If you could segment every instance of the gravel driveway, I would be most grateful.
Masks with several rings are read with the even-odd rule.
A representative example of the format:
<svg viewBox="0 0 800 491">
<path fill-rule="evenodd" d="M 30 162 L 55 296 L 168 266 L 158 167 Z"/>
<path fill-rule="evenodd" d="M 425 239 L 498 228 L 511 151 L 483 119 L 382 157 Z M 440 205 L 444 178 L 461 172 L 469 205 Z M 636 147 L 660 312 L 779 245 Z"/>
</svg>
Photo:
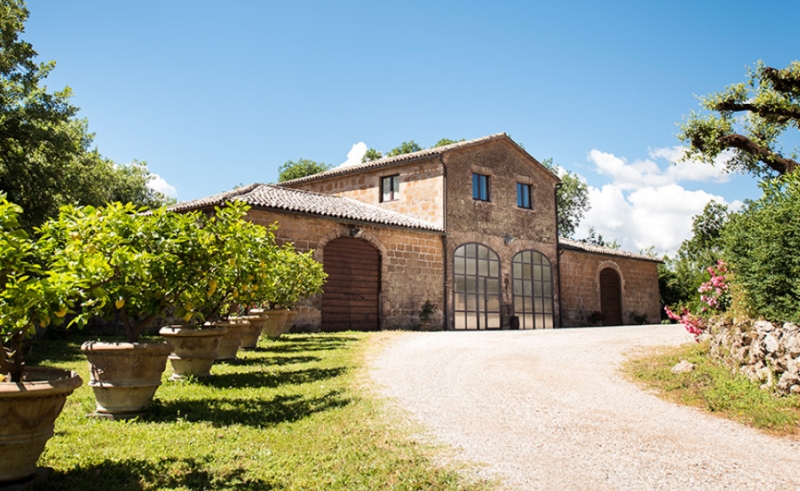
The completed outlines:
<svg viewBox="0 0 800 491">
<path fill-rule="evenodd" d="M 372 362 L 371 374 L 384 392 L 423 424 L 437 440 L 453 446 L 459 459 L 484 464 L 478 467 L 481 476 L 501 478 L 505 489 L 670 490 L 800 490 L 800 442 L 766 436 L 746 427 L 661 400 L 625 380 L 616 370 L 624 357 L 646 346 L 674 345 L 692 341 L 682 327 L 657 325 L 534 331 L 408 333 L 400 336 Z"/>
</svg>

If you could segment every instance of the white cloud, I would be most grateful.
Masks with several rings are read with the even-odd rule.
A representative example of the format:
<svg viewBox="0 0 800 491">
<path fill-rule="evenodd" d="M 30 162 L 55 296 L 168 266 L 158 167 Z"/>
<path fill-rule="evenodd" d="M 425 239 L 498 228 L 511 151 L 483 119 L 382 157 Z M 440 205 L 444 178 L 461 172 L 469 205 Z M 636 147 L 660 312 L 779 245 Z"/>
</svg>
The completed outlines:
<svg viewBox="0 0 800 491">
<path fill-rule="evenodd" d="M 163 178 L 157 174 L 151 174 L 147 184 L 148 187 L 169 197 L 176 198 L 177 196 L 177 191 L 175 187 L 171 185 Z"/>
<path fill-rule="evenodd" d="M 721 170 L 722 166 L 713 166 L 692 161 L 679 162 L 685 149 L 679 147 L 650 150 L 649 154 L 652 160 L 639 160 L 629 163 L 623 158 L 597 150 L 591 151 L 587 159 L 595 164 L 597 172 L 611 177 L 612 182 L 599 188 L 589 187 L 589 198 L 591 206 L 576 233 L 577 237 L 586 237 L 591 227 L 606 240 L 618 240 L 625 250 L 635 251 L 653 246 L 661 253 L 674 254 L 681 242 L 691 236 L 692 217 L 700 213 L 710 200 L 728 204 L 723 197 L 700 190 L 690 191 L 678 184 L 683 181 L 725 182 L 728 176 Z M 662 170 L 655 160 L 665 160 L 673 164 Z M 741 203 L 737 201 L 728 205 L 735 210 Z"/>
<path fill-rule="evenodd" d="M 368 148 L 365 142 L 359 142 L 354 144 L 353 144 L 350 150 L 347 154 L 347 160 L 339 165 L 338 167 L 345 167 L 360 164 L 362 159 L 366 152 Z"/>
</svg>

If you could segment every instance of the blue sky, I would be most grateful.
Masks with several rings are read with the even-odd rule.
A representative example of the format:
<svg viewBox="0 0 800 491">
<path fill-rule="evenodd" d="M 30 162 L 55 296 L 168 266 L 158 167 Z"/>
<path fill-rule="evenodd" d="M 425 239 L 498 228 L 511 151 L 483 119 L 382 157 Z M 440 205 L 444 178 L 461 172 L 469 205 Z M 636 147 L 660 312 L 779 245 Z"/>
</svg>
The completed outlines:
<svg viewBox="0 0 800 491">
<path fill-rule="evenodd" d="M 336 165 L 346 161 L 348 152 L 359 142 L 385 151 L 410 138 L 427 147 L 443 137 L 469 139 L 505 131 L 539 160 L 547 158 L 585 178 L 591 187 L 593 207 L 577 236 L 584 236 L 590 225 L 631 251 L 654 244 L 659 251 L 673 251 L 689 233 L 691 218 L 712 196 L 733 204 L 760 195 L 754 180 L 746 176 L 722 176 L 701 166 L 674 166 L 677 123 L 697 105 L 695 97 L 745 79 L 745 68 L 760 60 L 779 68 L 800 57 L 800 31 L 796 27 L 800 6 L 796 0 L 754 1 L 634 1 L 482 2 L 456 1 L 352 2 L 182 1 L 28 0 L 31 15 L 23 39 L 32 43 L 42 59 L 58 61 L 47 83 L 52 90 L 70 86 L 102 154 L 119 162 L 141 159 L 185 200 L 211 195 L 243 183 L 276 181 L 278 167 L 289 159 L 307 158 Z"/>
</svg>

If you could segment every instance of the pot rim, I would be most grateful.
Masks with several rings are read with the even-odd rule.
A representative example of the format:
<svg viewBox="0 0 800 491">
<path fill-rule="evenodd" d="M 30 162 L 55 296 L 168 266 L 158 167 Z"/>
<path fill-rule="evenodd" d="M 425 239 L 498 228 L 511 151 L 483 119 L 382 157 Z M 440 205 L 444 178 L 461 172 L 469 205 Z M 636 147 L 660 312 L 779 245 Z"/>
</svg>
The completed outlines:
<svg viewBox="0 0 800 491">
<path fill-rule="evenodd" d="M 159 331 L 159 334 L 166 337 L 190 337 L 213 336 L 224 335 L 227 331 L 227 327 L 223 326 L 213 325 L 198 327 L 189 327 L 180 325 L 163 326 Z"/>
<path fill-rule="evenodd" d="M 146 352 L 158 355 L 171 353 L 173 346 L 166 342 L 116 342 L 94 341 L 86 341 L 81 346 L 81 351 L 86 354 L 95 353 L 122 352 L 130 351 L 135 352 Z"/>
<path fill-rule="evenodd" d="M 69 394 L 82 385 L 83 381 L 77 373 L 71 370 L 48 367 L 25 367 L 23 374 L 24 379 L 33 379 L 20 382 L 0 382 L 0 396 L 6 398 L 54 395 L 64 393 Z"/>
</svg>

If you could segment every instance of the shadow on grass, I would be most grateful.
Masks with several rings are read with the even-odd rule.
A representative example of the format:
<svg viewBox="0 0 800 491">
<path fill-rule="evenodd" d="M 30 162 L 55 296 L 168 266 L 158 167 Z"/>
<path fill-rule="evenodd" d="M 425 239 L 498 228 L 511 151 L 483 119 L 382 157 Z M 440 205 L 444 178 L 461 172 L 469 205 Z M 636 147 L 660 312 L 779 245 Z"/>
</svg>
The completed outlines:
<svg viewBox="0 0 800 491">
<path fill-rule="evenodd" d="M 293 422 L 323 411 L 344 407 L 352 403 L 350 398 L 343 397 L 343 391 L 333 390 L 320 397 L 305 397 L 297 395 L 285 396 L 280 395 L 268 400 L 263 400 L 248 398 L 224 398 L 214 399 L 165 401 L 155 400 L 151 406 L 151 413 L 146 419 L 150 422 L 165 422 L 170 423 L 178 419 L 190 422 L 205 421 L 218 427 L 238 424 L 261 428 L 287 422 Z"/>
<path fill-rule="evenodd" d="M 219 489 L 242 490 L 269 490 L 284 489 L 280 484 L 247 478 L 245 469 L 225 470 L 216 475 L 211 467 L 211 458 L 200 460 L 190 459 L 168 458 L 154 462 L 142 459 L 129 459 L 118 461 L 106 460 L 100 463 L 65 471 L 57 471 L 41 482 L 36 482 L 26 489 L 30 491 L 91 490 L 105 491 L 110 490 L 118 491 L 141 490 L 146 486 L 150 489 L 173 489 L 212 490 Z"/>
<path fill-rule="evenodd" d="M 254 351 L 261 352 L 283 353 L 343 349 L 354 342 L 358 341 L 358 338 L 345 336 L 315 335 L 291 335 L 288 337 L 283 337 L 276 341 L 272 341 L 265 346 L 260 346 Z"/>
<path fill-rule="evenodd" d="M 226 361 L 219 361 L 215 362 L 215 365 L 221 363 L 227 364 L 233 366 L 249 366 L 253 365 L 276 366 L 283 366 L 288 365 L 310 363 L 320 361 L 321 357 L 309 356 L 274 356 L 266 358 L 262 356 L 256 356 L 258 357 L 244 358 L 238 358 L 234 360 Z"/>
<path fill-rule="evenodd" d="M 222 389 L 233 388 L 273 388 L 285 385 L 298 385 L 320 381 L 337 377 L 346 373 L 347 368 L 342 367 L 334 368 L 314 368 L 292 371 L 280 371 L 216 374 L 209 377 L 196 378 L 194 383 Z"/>
</svg>

